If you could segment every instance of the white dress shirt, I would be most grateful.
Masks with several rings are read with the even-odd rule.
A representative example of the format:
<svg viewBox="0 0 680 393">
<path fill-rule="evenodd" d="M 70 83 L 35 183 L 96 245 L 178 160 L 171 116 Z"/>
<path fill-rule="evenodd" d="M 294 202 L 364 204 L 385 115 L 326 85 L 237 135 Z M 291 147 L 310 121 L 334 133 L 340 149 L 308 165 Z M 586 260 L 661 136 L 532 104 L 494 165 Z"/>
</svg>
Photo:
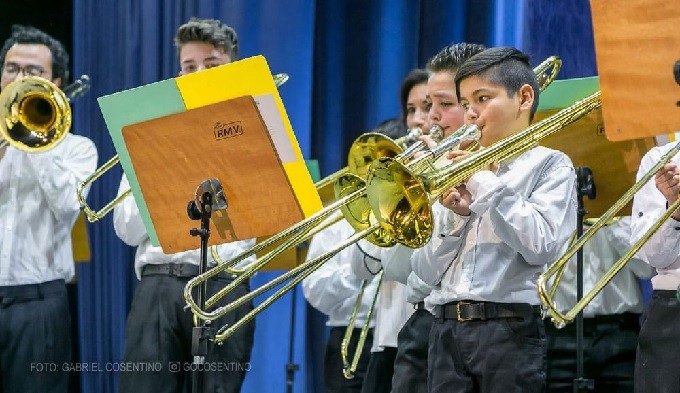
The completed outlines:
<svg viewBox="0 0 680 393">
<path fill-rule="evenodd" d="M 7 286 L 40 283 L 57 279 L 71 280 L 74 274 L 74 264 L 71 240 L 72 227 L 80 211 L 80 206 L 76 196 L 76 189 L 97 167 L 97 153 L 94 143 L 86 137 L 69 134 L 57 145 L 48 151 L 37 153 L 26 153 L 9 146 L 0 161 L 0 247 L 0 286 Z"/>
<path fill-rule="evenodd" d="M 540 304 L 535 283 L 545 265 L 556 260 L 575 229 L 577 207 L 574 168 L 569 158 L 563 153 L 543 147 L 536 147 L 514 158 L 502 162 L 496 174 L 489 171 L 481 171 L 472 176 L 467 183 L 467 189 L 472 194 L 471 215 L 466 217 L 460 216 L 451 211 L 436 222 L 433 237 L 426 247 L 416 250 L 412 259 L 414 272 L 426 283 L 434 286 L 440 284 L 425 301 L 431 305 L 440 305 L 459 300 L 492 301 L 490 302 Z"/>
<path fill-rule="evenodd" d="M 137 277 L 141 279 L 143 267 L 149 264 L 166 264 L 173 263 L 177 264 L 182 263 L 200 265 L 200 248 L 172 254 L 164 254 L 161 248 L 152 245 L 140 215 L 139 209 L 133 197 L 129 196 L 114 208 L 114 229 L 119 238 L 128 245 L 137 247 L 135 258 L 135 269 Z M 255 239 L 250 239 L 217 245 L 218 254 L 224 263 L 255 245 Z M 119 188 L 118 196 L 130 188 L 128 180 L 123 174 Z M 235 268 L 243 268 L 256 259 L 253 255 L 236 264 Z M 209 266 L 217 264 L 208 251 L 207 259 Z M 190 232 L 187 228 L 187 237 Z"/>
<path fill-rule="evenodd" d="M 322 265 L 319 269 L 303 280 L 302 285 L 303 293 L 308 302 L 315 308 L 329 317 L 327 326 L 347 326 L 354 309 L 355 302 L 360 290 L 363 279 L 353 273 L 350 262 L 351 258 L 364 258 L 355 245 L 351 245 L 341 251 Z M 308 250 L 306 260 L 309 261 L 332 249 L 336 245 L 353 235 L 355 231 L 345 220 L 340 220 L 317 234 L 313 237 Z M 363 294 L 360 308 L 355 323 L 355 327 L 363 327 L 374 296 L 377 288 L 377 281 L 372 277 L 368 277 L 369 282 Z M 370 321 L 369 326 L 374 326 L 374 322 Z"/>
<path fill-rule="evenodd" d="M 643 308 L 643 299 L 638 279 L 650 279 L 654 273 L 653 269 L 638 258 L 632 258 L 621 270 L 584 309 L 584 317 L 592 317 L 599 315 L 609 315 L 629 312 L 634 313 L 641 313 Z M 585 295 L 624 254 L 629 249 L 630 229 L 630 217 L 622 217 L 621 219 L 600 229 L 583 247 L 583 285 Z M 575 256 L 567 263 L 554 298 L 558 309 L 563 312 L 572 307 L 576 304 L 576 275 L 577 265 Z"/>
<path fill-rule="evenodd" d="M 643 246 L 637 254 L 641 259 L 655 268 L 658 274 L 652 278 L 652 285 L 654 289 L 663 290 L 676 290 L 680 284 L 680 223 L 670 217 L 660 228 Z M 642 236 L 666 211 L 666 200 L 662 193 L 656 188 L 654 177 L 642 187 L 634 197 L 631 226 L 631 245 L 638 241 Z M 672 142 L 663 146 L 653 148 L 642 157 L 637 176 L 638 181 L 645 174 L 659 161 L 660 157 L 669 151 L 678 142 Z M 672 160 L 676 163 L 680 163 L 680 155 L 676 155 Z"/>
</svg>

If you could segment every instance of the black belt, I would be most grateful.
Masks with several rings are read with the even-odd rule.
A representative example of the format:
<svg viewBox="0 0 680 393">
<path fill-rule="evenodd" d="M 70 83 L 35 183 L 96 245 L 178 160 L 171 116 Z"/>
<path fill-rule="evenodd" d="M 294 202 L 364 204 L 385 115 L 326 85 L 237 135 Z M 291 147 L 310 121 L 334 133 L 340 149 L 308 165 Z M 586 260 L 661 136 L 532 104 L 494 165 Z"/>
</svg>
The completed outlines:
<svg viewBox="0 0 680 393">
<path fill-rule="evenodd" d="M 49 281 L 42 283 L 11 286 L 4 286 L 0 287 L 0 304 L 6 306 L 12 303 L 43 299 L 50 296 L 66 294 L 65 280 L 61 279 Z"/>
<path fill-rule="evenodd" d="M 677 291 L 675 290 L 658 290 L 654 289 L 652 293 L 653 297 L 656 297 L 664 299 L 669 299 L 676 298 L 677 296 Z"/>
<path fill-rule="evenodd" d="M 425 306 L 424 301 L 421 301 L 413 305 L 415 310 L 418 310 L 425 309 Z"/>
<path fill-rule="evenodd" d="M 199 273 L 199 266 L 191 264 L 183 263 L 175 264 L 177 263 L 169 263 L 165 264 L 148 264 L 143 267 L 142 272 L 142 276 L 157 275 L 163 275 L 181 278 L 191 278 L 197 276 Z M 228 274 L 225 272 L 221 272 L 215 277 L 225 279 L 233 279 L 235 275 Z"/>
<path fill-rule="evenodd" d="M 535 314 L 537 315 L 541 314 L 541 307 L 537 305 L 531 305 L 527 303 L 503 303 L 483 302 L 459 301 L 435 307 L 435 319 L 449 320 L 453 319 L 462 322 L 466 321 L 505 318 L 527 317 Z"/>
</svg>

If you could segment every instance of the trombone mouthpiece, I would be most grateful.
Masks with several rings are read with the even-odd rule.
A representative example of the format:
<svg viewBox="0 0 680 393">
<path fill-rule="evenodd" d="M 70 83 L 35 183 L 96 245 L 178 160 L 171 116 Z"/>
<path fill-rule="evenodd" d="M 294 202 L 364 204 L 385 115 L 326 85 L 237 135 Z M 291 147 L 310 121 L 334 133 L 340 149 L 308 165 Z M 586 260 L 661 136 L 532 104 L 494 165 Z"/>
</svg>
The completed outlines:
<svg viewBox="0 0 680 393">
<path fill-rule="evenodd" d="M 414 127 L 410 129 L 409 129 L 406 136 L 406 139 L 408 143 L 412 143 L 416 141 L 422 134 L 423 136 L 423 132 L 422 128 L 418 127 Z"/>
<path fill-rule="evenodd" d="M 440 142 L 444 137 L 444 132 L 443 128 L 439 125 L 435 124 L 430 128 L 429 133 L 430 137 L 436 142 Z"/>
</svg>

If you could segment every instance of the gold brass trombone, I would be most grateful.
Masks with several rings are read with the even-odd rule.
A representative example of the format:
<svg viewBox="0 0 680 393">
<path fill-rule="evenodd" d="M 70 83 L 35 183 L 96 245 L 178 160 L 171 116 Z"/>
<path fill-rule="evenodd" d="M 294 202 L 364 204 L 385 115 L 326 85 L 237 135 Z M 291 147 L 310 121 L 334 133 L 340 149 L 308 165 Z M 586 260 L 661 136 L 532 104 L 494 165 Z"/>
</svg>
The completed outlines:
<svg viewBox="0 0 680 393">
<path fill-rule="evenodd" d="M 116 165 L 119 161 L 119 157 L 115 155 L 99 168 L 82 183 L 78 186 L 76 191 L 78 200 L 82 211 L 89 222 L 95 222 L 101 219 L 109 213 L 114 207 L 131 194 L 131 188 L 125 191 L 111 201 L 98 211 L 93 210 L 87 203 L 84 196 L 84 189 Z M 273 76 L 275 85 L 278 87 L 285 83 L 289 78 L 288 74 L 280 73 Z"/>
<path fill-rule="evenodd" d="M 646 173 L 597 220 L 593 223 L 590 228 L 569 247 L 565 254 L 549 267 L 537 280 L 537 285 L 540 299 L 549 312 L 556 327 L 560 328 L 573 321 L 576 317 L 612 279 L 652 236 L 670 217 L 680 206 L 680 198 L 670 206 L 661 218 L 644 233 L 641 237 L 605 274 L 583 298 L 578 301 L 571 309 L 564 313 L 560 312 L 547 289 L 548 283 L 551 277 L 561 272 L 574 254 L 604 226 L 613 219 L 616 214 L 630 201 L 639 190 L 653 178 L 657 171 L 670 161 L 680 150 L 680 143 L 674 146 L 670 151 L 663 155 L 657 163 Z M 551 287 L 559 286 L 559 279 L 557 277 Z"/>
<path fill-rule="evenodd" d="M 63 140 L 69 132 L 71 125 L 71 110 L 69 102 L 89 89 L 90 84 L 88 75 L 84 75 L 73 83 L 62 90 L 49 80 L 40 77 L 26 76 L 7 85 L 0 94 L 0 148 L 9 145 L 26 152 L 39 152 L 51 149 Z"/>
<path fill-rule="evenodd" d="M 421 174 L 414 173 L 400 163 L 389 161 L 376 163 L 375 168 L 369 175 L 367 189 L 369 204 L 382 228 L 398 242 L 412 248 L 423 247 L 432 236 L 432 214 L 431 205 L 447 190 L 463 182 L 475 173 L 486 168 L 489 164 L 501 161 L 531 149 L 542 139 L 560 130 L 601 106 L 600 91 L 514 135 L 508 137 L 487 148 L 481 150 L 443 168 Z"/>
</svg>

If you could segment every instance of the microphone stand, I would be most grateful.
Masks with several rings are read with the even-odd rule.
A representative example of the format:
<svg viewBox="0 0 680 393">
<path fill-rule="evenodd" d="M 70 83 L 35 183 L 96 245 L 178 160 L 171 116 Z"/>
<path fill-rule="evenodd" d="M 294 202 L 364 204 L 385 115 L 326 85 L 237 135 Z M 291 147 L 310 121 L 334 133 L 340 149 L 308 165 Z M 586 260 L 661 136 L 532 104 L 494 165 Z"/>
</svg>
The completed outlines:
<svg viewBox="0 0 680 393">
<path fill-rule="evenodd" d="M 596 190 L 591 169 L 587 167 L 576 167 L 576 174 L 577 180 L 576 184 L 578 197 L 577 225 L 576 232 L 579 238 L 583 233 L 584 216 L 588 213 L 584 206 L 584 202 L 583 198 L 587 196 L 591 200 L 595 198 L 596 194 Z M 584 378 L 584 328 L 583 311 L 578 313 L 576 321 L 577 367 L 577 375 L 573 382 L 573 392 L 577 393 L 589 391 L 594 391 L 594 380 L 590 379 Z M 583 247 L 577 251 L 577 302 L 581 300 L 583 296 Z"/>
</svg>

